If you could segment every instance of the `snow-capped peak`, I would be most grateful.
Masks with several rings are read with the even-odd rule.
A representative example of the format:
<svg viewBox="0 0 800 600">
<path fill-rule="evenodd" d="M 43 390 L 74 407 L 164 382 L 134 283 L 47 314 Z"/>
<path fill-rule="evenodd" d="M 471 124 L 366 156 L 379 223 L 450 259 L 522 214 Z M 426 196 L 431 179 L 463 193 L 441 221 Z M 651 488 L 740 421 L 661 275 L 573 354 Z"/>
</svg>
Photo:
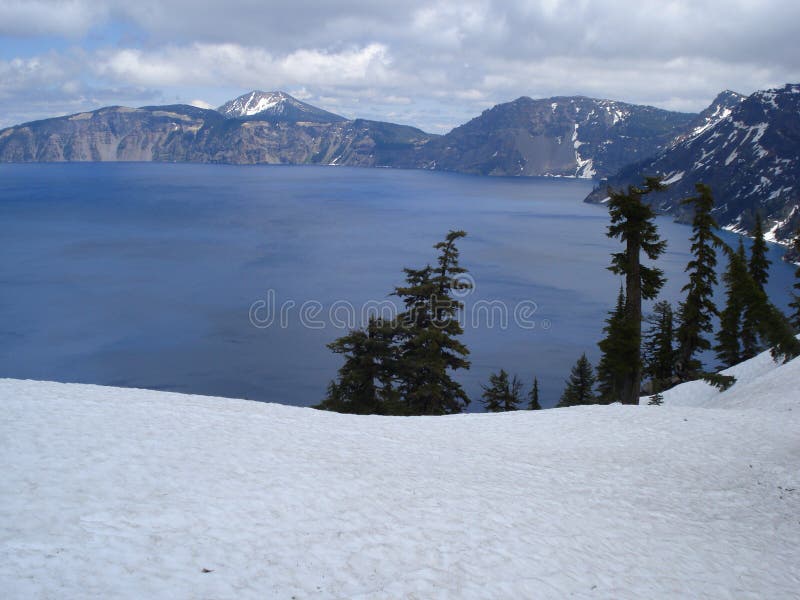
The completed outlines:
<svg viewBox="0 0 800 600">
<path fill-rule="evenodd" d="M 281 91 L 274 92 L 252 91 L 228 102 L 219 108 L 218 111 L 228 118 L 234 118 L 246 116 L 251 116 L 267 110 L 276 108 L 280 110 L 281 105 L 287 102 L 295 101 L 299 104 L 293 97 Z"/>
<path fill-rule="evenodd" d="M 228 119 L 251 117 L 257 115 L 262 115 L 266 117 L 301 121 L 306 120 L 318 122 L 331 122 L 340 121 L 344 118 L 301 101 L 282 91 L 267 92 L 255 90 L 238 97 L 226 103 L 216 110 Z"/>
<path fill-rule="evenodd" d="M 673 146 L 690 139 L 694 139 L 715 126 L 720 122 L 730 116 L 731 112 L 747 97 L 731 90 L 725 90 L 719 93 L 712 103 L 703 111 L 697 117 L 688 132 L 674 139 Z"/>
</svg>

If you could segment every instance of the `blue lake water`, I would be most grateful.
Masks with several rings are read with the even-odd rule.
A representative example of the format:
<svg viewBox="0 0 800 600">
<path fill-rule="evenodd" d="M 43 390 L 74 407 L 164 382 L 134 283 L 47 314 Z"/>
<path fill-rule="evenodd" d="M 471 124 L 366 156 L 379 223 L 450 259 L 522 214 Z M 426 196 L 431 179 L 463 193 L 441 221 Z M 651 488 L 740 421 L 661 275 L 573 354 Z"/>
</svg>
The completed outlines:
<svg viewBox="0 0 800 600">
<path fill-rule="evenodd" d="M 529 383 L 535 373 L 541 382 L 543 405 L 555 404 L 570 368 L 583 351 L 595 362 L 604 317 L 616 298 L 619 280 L 605 269 L 618 244 L 606 238 L 606 209 L 581 203 L 593 184 L 579 180 L 488 178 L 429 172 L 312 167 L 133 164 L 89 164 L 0 165 L 0 376 L 119 385 L 309 405 L 319 401 L 341 361 L 324 346 L 344 332 L 329 320 L 332 306 L 338 319 L 347 322 L 349 305 L 359 313 L 366 302 L 386 300 L 393 286 L 401 283 L 403 266 L 417 267 L 435 259 L 433 245 L 454 227 L 469 232 L 459 247 L 477 287 L 465 300 L 469 315 L 479 315 L 475 328 L 469 320 L 464 338 L 471 350 L 472 370 L 458 374 L 479 411 L 480 383 L 501 366 Z M 677 302 L 688 255 L 690 229 L 661 218 L 660 231 L 669 241 L 669 251 L 661 263 L 670 280 L 662 296 Z M 774 247 L 770 294 L 780 307 L 787 305 L 794 269 L 779 261 L 781 249 Z M 494 326 L 489 326 L 487 312 L 470 312 L 481 300 L 528 308 L 523 327 L 514 323 L 513 312 L 504 328 L 496 311 Z M 252 303 L 272 299 L 286 310 L 270 326 L 254 327 L 250 317 Z M 257 304 L 256 315 L 266 326 L 267 308 Z"/>
</svg>

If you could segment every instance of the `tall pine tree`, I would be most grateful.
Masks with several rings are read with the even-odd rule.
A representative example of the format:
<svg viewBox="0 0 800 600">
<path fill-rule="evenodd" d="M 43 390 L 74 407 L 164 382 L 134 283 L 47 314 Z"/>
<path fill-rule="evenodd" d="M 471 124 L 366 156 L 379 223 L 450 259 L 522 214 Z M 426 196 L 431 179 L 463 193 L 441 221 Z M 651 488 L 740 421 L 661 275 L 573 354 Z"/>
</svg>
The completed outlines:
<svg viewBox="0 0 800 600">
<path fill-rule="evenodd" d="M 533 384 L 531 389 L 528 395 L 529 400 L 528 409 L 531 410 L 541 410 L 542 408 L 540 403 L 539 394 L 539 388 L 538 379 L 534 376 Z"/>
<path fill-rule="evenodd" d="M 723 242 L 716 233 L 719 227 L 712 213 L 714 202 L 710 188 L 701 183 L 695 185 L 698 195 L 683 200 L 681 204 L 691 206 L 694 214 L 693 221 L 693 235 L 691 239 L 692 258 L 685 269 L 689 274 L 689 281 L 681 290 L 687 294 L 685 300 L 680 303 L 678 313 L 679 324 L 676 334 L 679 371 L 678 376 L 685 381 L 696 379 L 701 375 L 702 363 L 696 357 L 696 353 L 711 349 L 711 342 L 706 336 L 713 332 L 713 319 L 718 313 L 713 300 L 714 287 L 717 283 L 716 267 L 717 263 L 716 248 L 723 246 Z"/>
<path fill-rule="evenodd" d="M 641 387 L 642 370 L 641 351 L 642 323 L 642 300 L 655 298 L 664 284 L 663 272 L 659 268 L 646 266 L 641 263 L 642 253 L 651 260 L 656 260 L 665 250 L 666 242 L 660 239 L 655 222 L 655 214 L 651 206 L 643 201 L 644 196 L 665 188 L 658 178 L 647 177 L 643 188 L 628 186 L 627 192 L 610 190 L 608 204 L 611 220 L 607 235 L 612 238 L 617 238 L 626 245 L 624 251 L 612 255 L 611 271 L 625 277 L 625 326 L 628 336 L 624 341 L 624 358 L 629 361 L 629 371 L 625 374 L 619 399 L 624 404 L 638 404 Z"/>
<path fill-rule="evenodd" d="M 720 328 L 716 335 L 717 344 L 714 348 L 717 358 L 724 369 L 742 361 L 742 322 L 745 298 L 748 292 L 748 282 L 747 261 L 744 246 L 740 237 L 737 250 L 726 249 L 728 256 L 728 265 L 723 277 L 725 288 L 726 301 L 725 306 L 720 316 Z"/>
<path fill-rule="evenodd" d="M 454 290 L 467 288 L 468 284 L 458 277 L 466 271 L 459 264 L 459 252 L 455 243 L 467 234 L 462 231 L 450 231 L 444 241 L 433 246 L 439 251 L 437 267 L 427 266 L 421 269 L 405 269 L 406 285 L 395 288 L 394 294 L 402 299 L 405 310 L 398 318 L 399 353 L 398 366 L 399 390 L 410 414 L 435 415 L 463 412 L 470 401 L 461 385 L 450 376 L 451 371 L 469 368 L 468 349 L 458 338 L 464 331 L 457 317 L 464 304 L 454 295 Z"/>
<path fill-rule="evenodd" d="M 656 303 L 653 307 L 653 311 L 647 320 L 650 326 L 644 336 L 643 350 L 644 374 L 651 378 L 654 392 L 660 392 L 670 387 L 675 372 L 676 352 L 673 344 L 674 334 L 674 316 L 671 304 L 666 299 Z"/>
<path fill-rule="evenodd" d="M 558 404 L 557 407 L 563 407 L 592 404 L 597 404 L 597 398 L 594 392 L 595 378 L 593 368 L 584 353 L 572 369 L 570 376 L 566 382 L 566 387 Z"/>
<path fill-rule="evenodd" d="M 488 386 L 482 386 L 483 390 L 482 397 L 485 409 L 489 412 L 496 412 L 513 411 L 518 410 L 519 406 L 522 401 L 522 393 L 521 395 L 522 384 L 515 375 L 511 380 L 506 371 L 501 369 L 499 373 L 490 375 Z"/>
</svg>

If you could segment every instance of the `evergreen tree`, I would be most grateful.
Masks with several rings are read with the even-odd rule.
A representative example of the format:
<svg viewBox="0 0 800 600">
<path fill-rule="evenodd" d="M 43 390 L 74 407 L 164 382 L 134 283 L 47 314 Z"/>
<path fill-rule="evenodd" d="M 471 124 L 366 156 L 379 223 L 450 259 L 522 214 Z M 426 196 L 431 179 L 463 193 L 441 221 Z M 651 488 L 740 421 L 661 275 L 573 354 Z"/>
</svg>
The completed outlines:
<svg viewBox="0 0 800 600">
<path fill-rule="evenodd" d="M 751 254 L 748 267 L 750 275 L 759 287 L 764 290 L 769 277 L 769 267 L 771 262 L 768 258 L 768 248 L 764 236 L 763 223 L 759 213 L 756 213 L 753 235 L 754 240 L 750 250 Z"/>
<path fill-rule="evenodd" d="M 521 393 L 522 384 L 515 375 L 511 380 L 508 373 L 501 369 L 499 373 L 490 375 L 488 386 L 482 386 L 483 390 L 482 398 L 486 411 L 491 412 L 496 412 L 513 411 L 517 410 L 522 400 Z"/>
<path fill-rule="evenodd" d="M 393 384 L 391 375 L 395 351 L 392 345 L 393 337 L 391 330 L 383 321 L 372 318 L 365 329 L 354 330 L 327 345 L 333 352 L 345 356 L 345 362 L 339 370 L 337 379 L 329 384 L 326 399 L 315 408 L 345 413 L 364 414 L 391 414 L 396 411 L 397 397 Z"/>
<path fill-rule="evenodd" d="M 464 332 L 456 316 L 464 305 L 453 295 L 454 290 L 468 287 L 458 277 L 466 271 L 459 264 L 459 253 L 455 242 L 467 234 L 462 231 L 450 231 L 444 241 L 433 246 L 440 252 L 437 267 L 427 266 L 421 269 L 405 269 L 407 285 L 396 288 L 394 294 L 402 299 L 405 310 L 398 318 L 399 351 L 397 373 L 399 380 L 399 390 L 409 414 L 436 415 L 462 412 L 470 402 L 460 384 L 452 379 L 450 371 L 469 368 L 468 349 L 458 338 Z"/>
<path fill-rule="evenodd" d="M 758 286 L 747 272 L 744 280 L 746 288 L 742 300 L 743 307 L 742 320 L 740 331 L 740 339 L 741 345 L 740 360 L 746 360 L 752 358 L 762 351 L 763 347 L 759 340 L 759 331 L 762 327 L 758 317 L 766 308 L 766 295 L 762 290 L 759 294 Z"/>
<path fill-rule="evenodd" d="M 694 212 L 693 223 L 693 232 L 691 249 L 693 256 L 685 269 L 689 274 L 689 281 L 681 290 L 686 293 L 686 299 L 680 303 L 678 314 L 679 325 L 676 334 L 679 371 L 678 376 L 685 381 L 698 378 L 703 364 L 695 357 L 697 353 L 711 348 L 711 343 L 705 336 L 713 332 L 713 319 L 718 313 L 713 300 L 714 287 L 717 283 L 716 267 L 717 263 L 716 248 L 723 246 L 723 242 L 715 232 L 719 227 L 712 213 L 714 202 L 710 188 L 701 183 L 695 185 L 698 195 L 683 200 L 681 204 L 691 206 Z"/>
<path fill-rule="evenodd" d="M 655 406 L 659 406 L 663 405 L 663 396 L 659 391 L 653 395 L 649 397 L 648 405 Z"/>
<path fill-rule="evenodd" d="M 755 280 L 751 273 L 742 263 L 741 254 L 737 253 L 737 258 L 741 279 L 740 290 L 743 309 L 743 315 L 740 339 L 742 344 L 741 359 L 745 360 L 754 356 L 761 349 L 754 340 L 761 340 L 765 346 L 770 348 L 773 358 L 787 361 L 800 355 L 800 343 L 795 336 L 791 323 L 769 300 L 766 293 L 760 283 Z"/>
<path fill-rule="evenodd" d="M 661 391 L 669 387 L 675 374 L 676 351 L 673 346 L 674 330 L 674 318 L 672 306 L 668 301 L 663 300 L 653 305 L 653 312 L 647 319 L 650 326 L 644 337 L 643 351 L 644 367 L 644 374 L 652 379 L 654 391 Z"/>
<path fill-rule="evenodd" d="M 726 368 L 739 363 L 742 359 L 742 347 L 740 341 L 742 337 L 742 321 L 744 310 L 744 301 L 748 288 L 748 277 L 746 256 L 742 239 L 739 238 L 738 248 L 735 252 L 728 248 L 728 265 L 722 279 L 725 285 L 726 301 L 725 307 L 720 316 L 720 328 L 716 335 L 717 344 L 714 349 L 722 367 Z"/>
<path fill-rule="evenodd" d="M 798 264 L 798 268 L 795 272 L 796 281 L 793 286 L 794 290 L 792 302 L 789 304 L 792 311 L 790 315 L 790 321 L 795 330 L 800 332 L 800 264 Z M 800 231 L 798 231 L 793 243 L 793 247 L 797 260 L 800 261 Z"/>
<path fill-rule="evenodd" d="M 629 362 L 629 369 L 625 374 L 619 399 L 625 404 L 638 404 L 641 387 L 642 366 L 641 355 L 642 319 L 642 299 L 655 299 L 664 282 L 663 273 L 660 269 L 643 265 L 641 261 L 642 251 L 651 260 L 656 260 L 665 250 L 666 242 L 660 239 L 655 222 L 655 214 L 651 206 L 643 202 L 644 196 L 665 187 L 658 178 L 647 177 L 643 188 L 628 186 L 627 192 L 610 190 L 608 204 L 611 221 L 607 235 L 612 238 L 617 238 L 626 245 L 624 251 L 612 255 L 611 271 L 625 277 L 625 327 L 628 337 L 621 341 L 624 359 Z"/>
<path fill-rule="evenodd" d="M 741 333 L 741 343 L 742 347 L 741 358 L 745 360 L 753 357 L 764 349 L 764 340 L 758 333 L 764 328 L 761 320 L 765 311 L 767 311 L 768 300 L 766 296 L 765 287 L 768 280 L 770 262 L 767 256 L 767 246 L 764 238 L 763 225 L 760 214 L 756 212 L 753 233 L 754 238 L 750 251 L 750 257 L 747 268 L 750 279 L 755 285 L 757 289 L 750 289 L 748 296 L 749 300 L 745 303 Z"/>
<path fill-rule="evenodd" d="M 571 371 L 570 377 L 566 382 L 567 386 L 563 393 L 559 403 L 556 407 L 564 407 L 591 404 L 597 404 L 597 399 L 593 390 L 595 383 L 595 378 L 593 369 L 585 354 L 583 354 Z"/>
<path fill-rule="evenodd" d="M 761 327 L 760 334 L 769 346 L 773 359 L 787 362 L 800 355 L 800 342 L 795 335 L 794 329 L 789 321 L 777 307 L 766 301 L 766 308 Z"/>
<path fill-rule="evenodd" d="M 621 397 L 625 379 L 631 372 L 631 366 L 636 359 L 629 342 L 629 337 L 633 334 L 625 316 L 625 298 L 624 289 L 620 287 L 616 305 L 614 309 L 610 312 L 603 330 L 605 337 L 598 344 L 602 354 L 597 370 L 598 390 L 600 403 L 607 404 L 621 401 Z"/>
<path fill-rule="evenodd" d="M 528 395 L 529 400 L 528 410 L 540 410 L 542 409 L 539 398 L 539 388 L 538 379 L 534 376 L 533 384 L 531 389 Z"/>
</svg>

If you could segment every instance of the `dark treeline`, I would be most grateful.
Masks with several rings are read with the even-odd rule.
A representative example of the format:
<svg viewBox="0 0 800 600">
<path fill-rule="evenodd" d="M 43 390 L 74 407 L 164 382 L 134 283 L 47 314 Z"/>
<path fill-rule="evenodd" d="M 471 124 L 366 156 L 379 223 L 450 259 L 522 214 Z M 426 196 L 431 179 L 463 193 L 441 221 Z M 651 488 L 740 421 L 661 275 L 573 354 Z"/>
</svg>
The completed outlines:
<svg viewBox="0 0 800 600">
<path fill-rule="evenodd" d="M 659 236 L 652 203 L 644 200 L 665 188 L 658 178 L 646 178 L 643 185 L 609 192 L 610 224 L 606 235 L 621 242 L 622 250 L 612 254 L 609 270 L 623 279 L 617 299 L 604 324 L 597 369 L 583 354 L 572 369 L 557 407 L 609 403 L 638 404 L 641 396 L 650 395 L 650 405 L 662 404 L 662 392 L 680 383 L 701 378 L 723 389 L 734 383 L 733 378 L 705 371 L 700 356 L 713 349 L 721 367 L 729 367 L 770 347 L 774 358 L 786 361 L 800 354 L 800 344 L 795 336 L 800 329 L 800 266 L 788 318 L 769 300 L 765 291 L 770 265 L 761 217 L 757 213 L 749 257 L 741 239 L 734 250 L 719 237 L 719 227 L 713 215 L 714 201 L 710 187 L 697 183 L 697 195 L 682 201 L 693 213 L 690 259 L 685 270 L 689 277 L 677 307 L 658 297 L 666 279 L 656 263 L 667 247 Z M 456 243 L 467 233 L 453 230 L 436 246 L 436 264 L 404 269 L 405 282 L 391 293 L 402 301 L 403 310 L 391 320 L 372 317 L 367 324 L 328 344 L 330 349 L 345 358 L 335 380 L 329 384 L 327 396 L 316 408 L 348 413 L 395 415 L 441 415 L 463 412 L 471 401 L 452 373 L 470 367 L 468 349 L 459 338 L 464 333 L 458 317 L 464 307 L 458 292 L 469 287 Z M 501 369 L 481 388 L 485 411 L 541 410 L 537 378 L 526 394 L 521 379 Z M 726 305 L 720 310 L 714 302 L 714 290 L 719 284 L 716 268 L 720 258 L 728 261 L 722 280 Z M 650 315 L 643 315 L 643 301 L 654 301 Z M 794 249 L 800 254 L 800 231 Z"/>
</svg>

